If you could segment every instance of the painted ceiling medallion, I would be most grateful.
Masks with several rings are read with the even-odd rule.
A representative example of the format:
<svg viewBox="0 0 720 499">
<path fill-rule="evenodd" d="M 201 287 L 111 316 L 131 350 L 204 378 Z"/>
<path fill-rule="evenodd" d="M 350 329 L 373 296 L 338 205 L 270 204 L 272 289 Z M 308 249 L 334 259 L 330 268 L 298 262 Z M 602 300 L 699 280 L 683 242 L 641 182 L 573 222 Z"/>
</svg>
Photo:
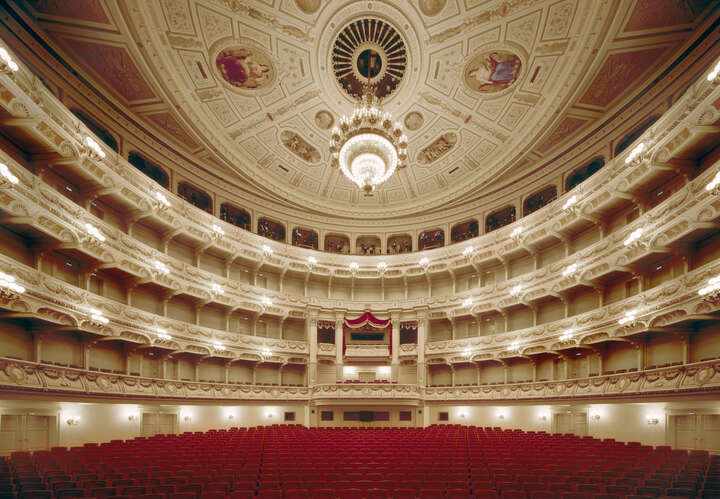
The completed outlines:
<svg viewBox="0 0 720 499">
<path fill-rule="evenodd" d="M 308 14 L 313 14 L 320 8 L 321 4 L 321 0 L 295 0 L 296 5 L 303 13 Z"/>
<path fill-rule="evenodd" d="M 421 164 L 427 165 L 437 160 L 443 156 L 455 146 L 458 140 L 457 134 L 450 132 L 442 135 L 418 153 L 417 161 Z"/>
<path fill-rule="evenodd" d="M 248 42 L 240 42 L 221 49 L 215 57 L 215 66 L 221 78 L 234 89 L 250 92 L 258 90 L 271 88 L 277 76 L 277 71 L 270 55 L 261 48 Z"/>
<path fill-rule="evenodd" d="M 424 122 L 424 118 L 422 114 L 416 111 L 412 111 L 405 116 L 404 122 L 407 129 L 412 131 L 417 130 L 423 126 Z"/>
<path fill-rule="evenodd" d="M 520 58 L 515 54 L 507 51 L 499 50 L 493 51 L 485 51 L 475 56 L 467 65 L 464 72 L 464 79 L 469 88 L 480 93 L 495 93 L 510 87 L 516 82 L 520 74 L 522 64 Z"/>
<path fill-rule="evenodd" d="M 434 16 L 440 13 L 445 7 L 447 0 L 418 0 L 418 6 L 423 15 L 430 17 Z"/>
<path fill-rule="evenodd" d="M 363 85 L 371 85 L 375 90 L 375 95 L 380 98 L 386 97 L 393 93 L 404 76 L 408 62 L 408 55 L 404 39 L 394 27 L 379 19 L 365 18 L 351 22 L 340 31 L 333 44 L 332 55 L 332 64 L 335 77 L 342 88 L 353 98 L 363 96 Z"/>
<path fill-rule="evenodd" d="M 316 163 L 321 160 L 321 155 L 317 149 L 296 133 L 291 131 L 286 130 L 281 133 L 280 137 L 284 146 L 303 160 L 310 163 Z"/>
</svg>

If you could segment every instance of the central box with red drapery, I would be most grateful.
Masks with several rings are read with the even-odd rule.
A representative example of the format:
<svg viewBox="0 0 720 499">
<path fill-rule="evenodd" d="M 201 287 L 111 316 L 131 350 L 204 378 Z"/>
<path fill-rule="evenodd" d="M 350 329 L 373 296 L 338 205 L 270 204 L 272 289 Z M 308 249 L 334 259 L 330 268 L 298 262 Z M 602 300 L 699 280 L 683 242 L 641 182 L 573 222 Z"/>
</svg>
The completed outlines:
<svg viewBox="0 0 720 499">
<path fill-rule="evenodd" d="M 360 317 L 353 319 L 345 318 L 343 322 L 343 335 L 342 352 L 344 356 L 346 352 L 346 332 L 353 330 L 357 330 L 369 327 L 376 329 L 388 329 L 389 333 L 389 351 L 392 355 L 392 328 L 391 319 L 382 320 L 376 317 L 369 311 L 364 313 Z"/>
</svg>

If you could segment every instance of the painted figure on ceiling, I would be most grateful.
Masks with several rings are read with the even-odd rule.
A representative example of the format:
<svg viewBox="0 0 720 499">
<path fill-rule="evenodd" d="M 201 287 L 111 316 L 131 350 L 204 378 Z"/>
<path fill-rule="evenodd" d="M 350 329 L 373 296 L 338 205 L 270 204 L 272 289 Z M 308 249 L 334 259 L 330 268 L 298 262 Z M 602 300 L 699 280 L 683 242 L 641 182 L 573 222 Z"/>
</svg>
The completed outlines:
<svg viewBox="0 0 720 499">
<path fill-rule="evenodd" d="M 466 75 L 466 80 L 470 87 L 479 92 L 491 92 L 506 88 L 516 80 L 519 74 L 521 64 L 519 58 L 515 55 L 511 53 L 499 51 L 494 51 L 475 59 L 468 67 Z"/>
<path fill-rule="evenodd" d="M 254 55 L 251 50 L 244 48 L 237 48 L 221 51 L 216 58 L 216 65 L 225 80 L 236 87 L 249 89 L 262 87 L 269 81 L 271 74 L 271 69 L 269 65 L 261 63 Z"/>
</svg>

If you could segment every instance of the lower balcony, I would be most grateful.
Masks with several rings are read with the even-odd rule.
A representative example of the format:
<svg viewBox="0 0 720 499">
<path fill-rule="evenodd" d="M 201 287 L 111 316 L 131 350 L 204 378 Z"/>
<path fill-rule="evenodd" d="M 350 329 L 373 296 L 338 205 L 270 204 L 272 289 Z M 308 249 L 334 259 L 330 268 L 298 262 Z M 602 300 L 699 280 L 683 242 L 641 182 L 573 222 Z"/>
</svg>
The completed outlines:
<svg viewBox="0 0 720 499">
<path fill-rule="evenodd" d="M 573 379 L 474 386 L 430 387 L 425 388 L 415 384 L 374 383 L 320 384 L 309 387 L 278 385 L 259 385 L 213 382 L 178 381 L 93 371 L 18 360 L 2 357 L 0 361 L 0 390 L 9 393 L 45 392 L 76 396 L 80 394 L 91 397 L 150 398 L 185 400 L 243 400 L 282 401 L 339 400 L 415 401 L 434 402 L 460 401 L 473 402 L 528 400 L 635 398 L 639 395 L 660 396 L 700 393 L 720 393 L 720 359 L 634 372 Z"/>
<path fill-rule="evenodd" d="M 351 360 L 387 360 L 390 356 L 390 350 L 388 345 L 347 345 L 344 354 L 345 358 Z"/>
</svg>

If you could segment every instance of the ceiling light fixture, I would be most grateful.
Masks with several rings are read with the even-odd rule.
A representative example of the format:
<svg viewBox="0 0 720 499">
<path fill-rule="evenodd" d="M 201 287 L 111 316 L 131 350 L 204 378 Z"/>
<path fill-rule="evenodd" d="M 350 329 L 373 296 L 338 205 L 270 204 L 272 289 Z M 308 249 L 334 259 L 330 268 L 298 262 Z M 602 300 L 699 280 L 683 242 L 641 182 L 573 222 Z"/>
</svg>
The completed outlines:
<svg viewBox="0 0 720 499">
<path fill-rule="evenodd" d="M 0 174 L 5 181 L 1 183 L 4 183 L 14 185 L 18 183 L 19 181 L 18 177 L 13 174 L 5 164 L 0 163 Z"/>
<path fill-rule="evenodd" d="M 89 235 L 93 237 L 97 240 L 101 242 L 105 242 L 106 239 L 100 231 L 100 230 L 91 224 L 87 223 L 85 225 L 86 230 Z"/>
<path fill-rule="evenodd" d="M 382 110 L 380 99 L 377 96 L 375 86 L 370 84 L 371 74 L 371 66 L 377 61 L 371 60 L 374 52 L 366 49 L 361 57 L 368 57 L 367 63 L 363 65 L 367 70 L 367 82 L 363 87 L 363 95 L 358 100 L 352 114 L 342 116 L 337 125 L 332 129 L 329 149 L 333 167 L 339 167 L 345 176 L 365 192 L 365 196 L 370 196 L 377 186 L 383 183 L 395 172 L 396 168 L 404 168 L 407 157 L 407 137 L 404 133 L 402 124 L 398 121 L 394 122 L 391 114 Z"/>
<path fill-rule="evenodd" d="M 103 159 L 107 156 L 100 146 L 93 138 L 89 136 L 85 136 L 85 142 L 86 146 L 90 149 L 90 151 L 98 157 Z"/>
<path fill-rule="evenodd" d="M 172 339 L 172 337 L 168 334 L 166 329 L 162 328 L 158 328 L 157 331 L 157 337 L 160 339 L 165 340 L 167 341 Z"/>
<path fill-rule="evenodd" d="M 629 246 L 633 244 L 639 240 L 643 233 L 643 228 L 641 227 L 642 228 L 638 228 L 631 232 L 631 233 L 628 237 L 624 242 L 624 246 Z"/>
<path fill-rule="evenodd" d="M 103 324 L 107 324 L 109 323 L 109 319 L 105 317 L 101 311 L 94 308 L 90 310 L 91 318 L 94 322 Z"/>
<path fill-rule="evenodd" d="M 578 267 L 576 263 L 573 263 L 564 269 L 562 273 L 563 277 L 567 277 L 573 274 L 577 271 L 577 267 Z"/>
<path fill-rule="evenodd" d="M 19 295 L 25 293 L 25 288 L 17 283 L 15 277 L 0 271 L 0 287 L 7 292 L 11 292 Z M 0 292 L 0 296 L 4 295 Z"/>
<path fill-rule="evenodd" d="M 718 187 L 719 185 L 720 187 L 720 171 L 715 174 L 715 175 L 711 181 L 706 185 L 706 190 L 709 191 L 716 191 Z M 0 165 L 0 172 L 1 170 L 3 165 Z M 719 194 L 720 194 L 720 191 L 714 193 Z"/>
<path fill-rule="evenodd" d="M 166 196 L 162 193 L 158 191 L 154 191 L 154 198 L 157 202 L 157 208 L 160 209 L 170 208 L 170 203 Z"/>
<path fill-rule="evenodd" d="M 564 211 L 568 211 L 576 204 L 578 200 L 577 195 L 572 196 L 566 200 L 562 208 Z"/>
<path fill-rule="evenodd" d="M 5 48 L 0 48 L 0 58 L 6 67 L 12 72 L 18 72 L 19 68 L 18 64 L 14 61 L 8 52 Z"/>
</svg>

